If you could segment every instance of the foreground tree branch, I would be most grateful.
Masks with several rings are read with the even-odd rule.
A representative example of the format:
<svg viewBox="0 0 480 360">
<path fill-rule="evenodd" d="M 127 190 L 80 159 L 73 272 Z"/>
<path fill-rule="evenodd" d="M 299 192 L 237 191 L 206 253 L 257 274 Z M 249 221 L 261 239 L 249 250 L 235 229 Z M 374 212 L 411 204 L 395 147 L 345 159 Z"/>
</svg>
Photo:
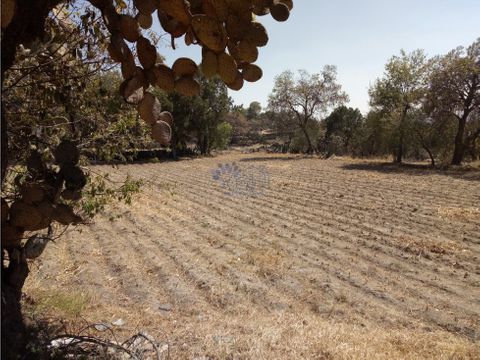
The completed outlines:
<svg viewBox="0 0 480 360">
<path fill-rule="evenodd" d="M 96 51 L 98 55 L 106 49 L 112 61 L 120 65 L 123 81 L 119 88 L 124 101 L 136 107 L 140 117 L 149 127 L 151 137 L 161 145 L 169 146 L 172 135 L 173 118 L 171 114 L 161 110 L 161 104 L 148 88 L 154 87 L 188 96 L 199 95 L 201 88 L 198 78 L 201 69 L 191 59 L 183 58 L 177 59 L 172 68 L 165 65 L 155 46 L 154 36 L 147 38 L 141 31 L 151 27 L 153 13 L 158 16 L 162 27 L 174 40 L 183 37 L 187 45 L 196 45 L 202 48 L 202 73 L 210 78 L 216 76 L 231 89 L 240 90 L 246 82 L 259 81 L 263 74 L 261 68 L 253 63 L 258 59 L 258 48 L 268 44 L 268 35 L 263 25 L 254 20 L 252 14 L 260 16 L 270 14 L 276 21 L 287 21 L 293 6 L 292 1 L 254 1 L 230 2 L 223 7 L 188 1 L 150 0 L 135 1 L 133 7 L 124 6 L 123 1 L 103 0 L 90 0 L 91 4 L 99 10 L 91 10 L 85 2 L 79 2 L 76 11 L 70 11 L 75 1 L 66 2 L 49 20 L 63 24 L 77 36 L 86 35 L 81 49 L 75 45 L 63 49 L 65 57 L 72 62 L 85 60 L 77 53 Z M 71 128 L 70 139 L 51 144 L 43 143 L 29 133 L 24 133 L 25 141 L 20 150 L 31 153 L 23 157 L 12 151 L 12 137 L 16 132 L 9 132 L 10 119 L 6 115 L 2 97 L 1 139 L 2 143 L 2 190 L 6 186 L 9 164 L 13 159 L 26 173 L 14 182 L 17 191 L 7 199 L 2 199 L 2 358 L 16 358 L 21 354 L 23 346 L 23 325 L 20 305 L 21 291 L 28 274 L 27 258 L 33 259 L 30 247 L 37 239 L 45 249 L 46 243 L 34 233 L 47 229 L 54 221 L 63 225 L 79 223 L 83 220 L 74 211 L 74 206 L 82 197 L 87 180 L 82 168 L 78 166 L 80 154 L 78 144 L 93 134 L 84 134 L 84 139 L 79 139 L 76 125 L 78 112 L 72 102 L 84 94 L 86 85 L 81 82 L 74 86 L 65 82 L 76 78 L 54 67 L 64 63 L 58 58 L 53 62 L 56 51 L 49 51 L 47 41 L 51 36 L 45 32 L 47 19 L 61 0 L 2 0 L 2 27 L 1 58 L 2 91 L 9 71 L 20 71 L 21 67 L 12 68 L 17 60 L 17 50 L 21 47 L 27 51 L 41 50 L 35 60 L 45 66 L 32 66 L 25 77 L 47 77 L 47 83 L 53 90 L 50 95 L 67 111 Z M 29 128 L 33 130 L 42 124 L 40 115 Z M 236 27 L 226 26 L 227 17 L 235 20 Z M 27 83 L 26 87 L 43 83 L 39 78 Z M 60 40 L 68 31 L 61 30 L 55 33 Z M 97 20 L 99 11 L 102 15 L 103 29 Z M 12 102 L 23 103 L 26 99 L 19 97 Z M 99 69 L 87 64 L 95 73 Z"/>
</svg>

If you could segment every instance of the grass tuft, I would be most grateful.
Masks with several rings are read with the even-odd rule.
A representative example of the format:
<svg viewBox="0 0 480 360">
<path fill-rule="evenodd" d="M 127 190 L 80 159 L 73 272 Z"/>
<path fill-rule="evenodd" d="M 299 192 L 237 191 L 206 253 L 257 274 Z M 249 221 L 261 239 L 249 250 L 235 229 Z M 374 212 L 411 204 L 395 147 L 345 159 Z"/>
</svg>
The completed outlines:
<svg viewBox="0 0 480 360">
<path fill-rule="evenodd" d="M 29 308 L 32 314 L 59 314 L 59 313 L 68 318 L 73 318 L 78 317 L 84 313 L 89 303 L 89 298 L 86 294 L 80 293 L 64 292 L 56 290 L 49 292 L 43 291 L 34 295 L 31 299 L 31 305 Z"/>
</svg>

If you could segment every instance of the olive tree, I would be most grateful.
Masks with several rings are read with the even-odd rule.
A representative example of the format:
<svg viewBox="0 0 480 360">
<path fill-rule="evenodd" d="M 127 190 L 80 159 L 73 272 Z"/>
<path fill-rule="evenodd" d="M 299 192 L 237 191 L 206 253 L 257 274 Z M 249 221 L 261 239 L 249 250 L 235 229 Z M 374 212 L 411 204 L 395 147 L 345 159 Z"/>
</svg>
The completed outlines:
<svg viewBox="0 0 480 360">
<path fill-rule="evenodd" d="M 361 129 L 364 121 L 364 119 L 359 109 L 349 108 L 345 106 L 341 106 L 333 111 L 325 120 L 324 124 L 326 128 L 325 139 L 328 155 L 330 155 L 336 151 L 334 150 L 340 150 L 342 155 L 350 152 L 352 143 L 355 137 Z M 337 149 L 333 146 L 335 137 L 341 140 L 341 148 Z"/>
<path fill-rule="evenodd" d="M 430 79 L 430 86 L 428 100 L 428 105 L 432 117 L 442 121 L 447 117 L 455 119 L 457 126 L 454 142 L 454 148 L 451 162 L 454 166 L 461 164 L 467 151 L 475 146 L 477 140 L 480 136 L 480 124 L 478 120 L 478 113 L 480 109 L 480 39 L 478 39 L 467 49 L 460 47 L 441 57 L 437 61 Z"/>
<path fill-rule="evenodd" d="M 341 86 L 337 81 L 336 67 L 330 65 L 325 67 L 321 73 L 311 74 L 304 70 L 300 70 L 297 78 L 292 71 L 286 71 L 276 77 L 274 87 L 269 99 L 269 107 L 271 111 L 291 114 L 296 127 L 302 131 L 308 146 L 307 152 L 312 153 L 317 150 L 310 136 L 308 129 L 322 118 L 330 109 L 343 104 L 348 101 L 348 96 L 342 91 Z"/>
<path fill-rule="evenodd" d="M 386 65 L 384 76 L 376 81 L 369 91 L 370 97 L 370 103 L 373 109 L 377 112 L 381 112 L 393 121 L 393 125 L 396 129 L 395 133 L 395 162 L 401 163 L 404 157 L 408 123 L 409 112 L 420 107 L 423 103 L 428 86 L 428 79 L 430 64 L 423 50 L 417 50 L 409 54 L 402 50 L 399 56 L 393 56 Z"/>
<path fill-rule="evenodd" d="M 215 139 L 219 139 L 218 127 L 226 118 L 226 116 L 230 109 L 232 101 L 228 95 L 227 88 L 223 82 L 217 77 L 210 79 L 201 76 L 198 80 L 202 86 L 199 95 L 192 97 L 188 97 L 175 93 L 169 94 L 168 97 L 172 104 L 172 113 L 176 120 L 174 126 L 174 132 L 172 141 L 177 141 L 177 149 L 185 149 L 187 140 L 195 141 L 199 152 L 203 155 L 209 154 L 215 145 Z"/>
</svg>

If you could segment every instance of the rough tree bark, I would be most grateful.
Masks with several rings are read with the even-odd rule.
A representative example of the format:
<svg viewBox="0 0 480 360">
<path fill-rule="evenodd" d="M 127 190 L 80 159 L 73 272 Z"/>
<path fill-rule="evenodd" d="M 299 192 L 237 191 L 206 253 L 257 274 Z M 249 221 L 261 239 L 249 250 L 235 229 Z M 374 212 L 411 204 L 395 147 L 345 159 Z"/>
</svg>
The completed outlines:
<svg viewBox="0 0 480 360">
<path fill-rule="evenodd" d="M 394 163 L 395 162 L 397 164 L 401 164 L 403 160 L 404 148 L 403 140 L 403 136 L 401 136 L 399 144 L 397 148 L 397 150 Z"/>
<path fill-rule="evenodd" d="M 6 171 L 8 166 L 8 143 L 7 124 L 5 115 L 5 111 L 3 102 L 2 100 L 1 109 L 1 183 L 3 189 L 3 182 L 6 175 Z M 2 80 L 3 78 L 3 71 L 2 73 Z"/>
<path fill-rule="evenodd" d="M 208 142 L 207 135 L 200 131 L 199 130 L 198 135 L 197 145 L 201 155 L 207 155 L 208 153 Z"/>
</svg>

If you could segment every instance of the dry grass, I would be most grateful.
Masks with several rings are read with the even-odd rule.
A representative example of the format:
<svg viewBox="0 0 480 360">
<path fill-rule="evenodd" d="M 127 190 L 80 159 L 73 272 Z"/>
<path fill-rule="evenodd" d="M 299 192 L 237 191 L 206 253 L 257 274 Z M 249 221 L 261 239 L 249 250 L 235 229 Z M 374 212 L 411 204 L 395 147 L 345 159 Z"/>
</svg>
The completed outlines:
<svg viewBox="0 0 480 360">
<path fill-rule="evenodd" d="M 271 248 L 253 248 L 243 257 L 242 261 L 247 264 L 254 266 L 257 274 L 269 279 L 277 278 L 282 276 L 288 267 L 289 262 L 288 259 L 288 255 L 283 250 L 279 249 L 276 250 Z"/>
<path fill-rule="evenodd" d="M 440 207 L 438 210 L 439 215 L 445 219 L 464 220 L 475 220 L 480 221 L 480 208 L 472 207 Z"/>
<path fill-rule="evenodd" d="M 399 240 L 402 248 L 406 251 L 413 254 L 418 255 L 438 254 L 443 255 L 449 255 L 454 254 L 462 250 L 462 247 L 454 242 L 450 241 L 435 240 L 426 238 L 417 238 L 401 236 Z"/>
<path fill-rule="evenodd" d="M 28 304 L 29 302 L 28 313 L 31 317 L 46 316 L 45 315 L 65 318 L 67 320 L 71 320 L 79 317 L 84 314 L 90 303 L 90 297 L 84 293 L 56 290 L 47 291 L 38 289 L 34 289 L 30 287 L 29 289 Z"/>
<path fill-rule="evenodd" d="M 213 359 L 343 359 L 347 360 L 376 359 L 402 360 L 407 359 L 430 359 L 441 360 L 446 359 L 478 360 L 480 352 L 480 345 L 444 332 L 435 331 L 431 332 L 411 331 L 403 329 L 390 330 L 371 324 L 353 325 L 342 322 L 324 320 L 318 316 L 306 316 L 305 312 L 286 312 L 277 316 L 269 316 L 264 313 L 251 312 L 240 316 L 226 318 L 224 325 L 214 321 L 199 322 L 190 330 L 204 334 L 212 334 L 202 338 L 203 352 L 196 352 L 189 348 L 178 358 L 192 358 L 197 355 L 211 354 Z"/>
<path fill-rule="evenodd" d="M 477 199 L 480 195 L 478 183 L 460 173 L 451 175 L 435 172 L 397 169 L 393 172 L 347 159 L 322 160 L 314 157 L 290 157 L 278 155 L 226 155 L 213 159 L 208 158 L 185 162 L 133 165 L 110 171 L 113 179 L 119 180 L 128 173 L 151 182 L 129 208 L 117 203 L 113 210 L 123 215 L 121 219 L 110 222 L 108 214 L 98 218 L 94 224 L 69 232 L 65 239 L 49 246 L 38 268 L 28 280 L 27 293 L 35 295 L 40 289 L 50 289 L 53 283 L 62 294 L 88 293 L 86 306 L 62 296 L 44 302 L 54 313 L 60 307 L 93 323 L 123 318 L 125 325 L 115 329 L 119 336 L 145 330 L 156 338 L 169 340 L 172 359 L 192 359 L 197 356 L 216 359 L 480 359 L 480 253 Z M 270 174 L 270 186 L 260 198 L 238 198 L 227 196 L 211 178 L 211 171 L 220 162 L 233 163 L 266 166 Z"/>
</svg>

